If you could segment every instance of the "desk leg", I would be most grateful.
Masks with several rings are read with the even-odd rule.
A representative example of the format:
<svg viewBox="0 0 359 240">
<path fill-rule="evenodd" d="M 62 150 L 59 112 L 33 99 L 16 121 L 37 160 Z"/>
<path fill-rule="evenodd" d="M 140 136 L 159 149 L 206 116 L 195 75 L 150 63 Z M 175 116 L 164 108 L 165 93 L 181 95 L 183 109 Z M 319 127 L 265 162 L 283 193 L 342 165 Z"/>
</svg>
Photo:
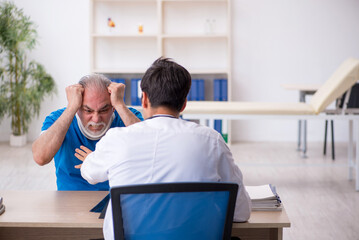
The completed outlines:
<svg viewBox="0 0 359 240">
<path fill-rule="evenodd" d="M 349 135 L 348 152 L 348 178 L 349 180 L 353 180 L 353 146 L 353 120 L 349 120 L 348 125 L 349 123 Z"/>
<path fill-rule="evenodd" d="M 301 146 L 301 136 L 302 128 L 301 128 L 303 120 L 299 120 L 298 123 L 298 142 L 297 151 L 302 151 Z M 305 92 L 300 90 L 299 93 L 299 102 L 305 102 Z"/>
<path fill-rule="evenodd" d="M 270 240 L 282 240 L 283 238 L 283 229 L 281 228 L 271 228 L 270 231 Z"/>
</svg>

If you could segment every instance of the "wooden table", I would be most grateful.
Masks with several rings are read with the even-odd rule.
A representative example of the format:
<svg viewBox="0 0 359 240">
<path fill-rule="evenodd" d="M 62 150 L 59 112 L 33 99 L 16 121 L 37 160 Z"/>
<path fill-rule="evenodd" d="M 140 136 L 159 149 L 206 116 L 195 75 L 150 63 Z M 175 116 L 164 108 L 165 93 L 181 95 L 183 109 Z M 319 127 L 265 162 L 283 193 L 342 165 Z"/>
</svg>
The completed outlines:
<svg viewBox="0 0 359 240">
<path fill-rule="evenodd" d="M 289 228 L 291 224 L 284 208 L 282 211 L 252 211 L 251 216 L 248 222 L 242 223 L 233 223 L 232 232 L 232 236 L 240 237 L 241 240 L 254 239 L 258 240 L 271 239 L 271 240 L 278 239 L 278 240 L 283 238 L 283 228 Z"/>
<path fill-rule="evenodd" d="M 103 238 L 102 231 L 103 219 L 98 219 L 99 213 L 92 213 L 88 211 L 99 202 L 102 198 L 106 196 L 107 192 L 89 191 L 0 191 L 0 196 L 3 197 L 6 210 L 0 217 L 0 239 L 60 239 L 94 239 Z M 232 236 L 239 236 L 242 240 L 251 239 L 282 239 L 283 227 L 290 227 L 290 222 L 284 210 L 280 212 L 253 212 L 249 221 L 245 223 L 233 223 Z"/>
</svg>

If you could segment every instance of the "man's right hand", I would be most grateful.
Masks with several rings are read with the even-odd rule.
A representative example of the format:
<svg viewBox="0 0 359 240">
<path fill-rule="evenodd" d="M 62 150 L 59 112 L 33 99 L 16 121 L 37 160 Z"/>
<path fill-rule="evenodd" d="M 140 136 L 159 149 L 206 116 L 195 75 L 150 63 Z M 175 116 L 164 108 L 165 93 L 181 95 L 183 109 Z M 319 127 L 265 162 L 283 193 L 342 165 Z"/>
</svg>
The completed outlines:
<svg viewBox="0 0 359 240">
<path fill-rule="evenodd" d="M 77 112 L 77 110 L 81 107 L 82 103 L 84 89 L 82 85 L 78 84 L 74 84 L 67 87 L 66 88 L 66 92 L 68 104 L 67 108 L 72 111 Z"/>
<path fill-rule="evenodd" d="M 42 133 L 37 140 L 33 143 L 32 147 L 33 157 L 36 163 L 42 166 L 49 163 L 54 157 L 60 148 L 62 144 L 68 130 L 73 120 L 76 113 L 82 104 L 84 88 L 79 84 L 74 84 L 66 87 L 66 94 L 68 103 L 67 107 L 61 115 L 52 125 L 52 126 Z"/>
</svg>

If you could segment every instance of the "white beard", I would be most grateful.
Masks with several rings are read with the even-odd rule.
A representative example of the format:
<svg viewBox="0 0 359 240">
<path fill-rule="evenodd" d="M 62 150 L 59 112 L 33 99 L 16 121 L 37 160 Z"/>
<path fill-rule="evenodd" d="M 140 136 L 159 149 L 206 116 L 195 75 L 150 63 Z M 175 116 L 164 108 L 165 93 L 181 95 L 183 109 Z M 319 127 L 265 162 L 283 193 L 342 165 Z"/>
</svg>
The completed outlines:
<svg viewBox="0 0 359 240">
<path fill-rule="evenodd" d="M 77 113 L 76 115 L 77 121 L 80 130 L 83 135 L 87 138 L 91 140 L 97 140 L 104 136 L 107 131 L 110 127 L 115 117 L 114 113 L 113 113 L 110 120 L 107 125 L 104 122 L 98 123 L 91 122 L 87 123 L 86 127 L 84 126 L 83 125 L 81 120 Z M 94 126 L 103 126 L 101 130 L 95 132 L 90 130 L 89 128 L 91 125 Z"/>
</svg>

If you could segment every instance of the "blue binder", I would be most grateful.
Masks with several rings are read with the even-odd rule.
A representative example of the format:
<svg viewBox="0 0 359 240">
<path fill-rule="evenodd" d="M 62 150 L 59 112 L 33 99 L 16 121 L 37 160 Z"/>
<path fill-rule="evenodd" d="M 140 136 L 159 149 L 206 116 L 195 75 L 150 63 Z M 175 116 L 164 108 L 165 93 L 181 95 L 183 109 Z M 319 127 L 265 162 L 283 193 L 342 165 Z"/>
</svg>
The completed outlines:
<svg viewBox="0 0 359 240">
<path fill-rule="evenodd" d="M 221 134 L 222 134 L 222 120 L 214 120 L 214 129 Z"/>
<path fill-rule="evenodd" d="M 228 86 L 227 81 L 228 83 L 227 79 L 221 79 L 220 82 L 220 92 L 221 90 L 220 99 L 222 101 L 228 101 Z"/>
<path fill-rule="evenodd" d="M 140 106 L 141 104 L 141 98 L 142 92 L 140 87 L 140 83 L 141 79 L 137 79 L 131 79 L 131 105 L 136 106 Z"/>
<path fill-rule="evenodd" d="M 228 101 L 228 83 L 227 79 L 214 79 L 213 85 L 214 101 Z M 214 129 L 221 134 L 222 134 L 222 120 L 214 120 Z M 227 139 L 227 137 L 223 137 L 226 139 Z"/>
<path fill-rule="evenodd" d="M 221 101 L 221 79 L 214 79 L 213 86 L 214 101 Z"/>
<path fill-rule="evenodd" d="M 199 92 L 198 87 L 199 89 L 198 79 L 193 79 L 192 82 L 192 88 L 191 86 L 192 91 L 191 95 L 192 97 L 192 101 L 199 101 Z"/>
<path fill-rule="evenodd" d="M 199 101 L 204 101 L 205 99 L 205 90 L 204 79 L 198 79 L 198 97 Z"/>
<path fill-rule="evenodd" d="M 191 93 L 191 89 L 190 89 L 187 96 L 187 100 L 190 101 L 192 100 Z"/>
<path fill-rule="evenodd" d="M 124 78 L 110 78 L 110 79 L 112 82 L 125 84 L 126 82 Z M 124 93 L 124 102 L 126 98 L 126 93 Z"/>
<path fill-rule="evenodd" d="M 113 82 L 125 84 L 125 79 L 123 78 L 111 78 L 110 80 Z"/>
<path fill-rule="evenodd" d="M 192 78 L 191 83 L 191 87 L 187 96 L 187 100 L 190 101 L 194 100 L 193 99 L 193 93 L 192 95 L 193 90 L 193 86 L 194 82 Z"/>
</svg>

